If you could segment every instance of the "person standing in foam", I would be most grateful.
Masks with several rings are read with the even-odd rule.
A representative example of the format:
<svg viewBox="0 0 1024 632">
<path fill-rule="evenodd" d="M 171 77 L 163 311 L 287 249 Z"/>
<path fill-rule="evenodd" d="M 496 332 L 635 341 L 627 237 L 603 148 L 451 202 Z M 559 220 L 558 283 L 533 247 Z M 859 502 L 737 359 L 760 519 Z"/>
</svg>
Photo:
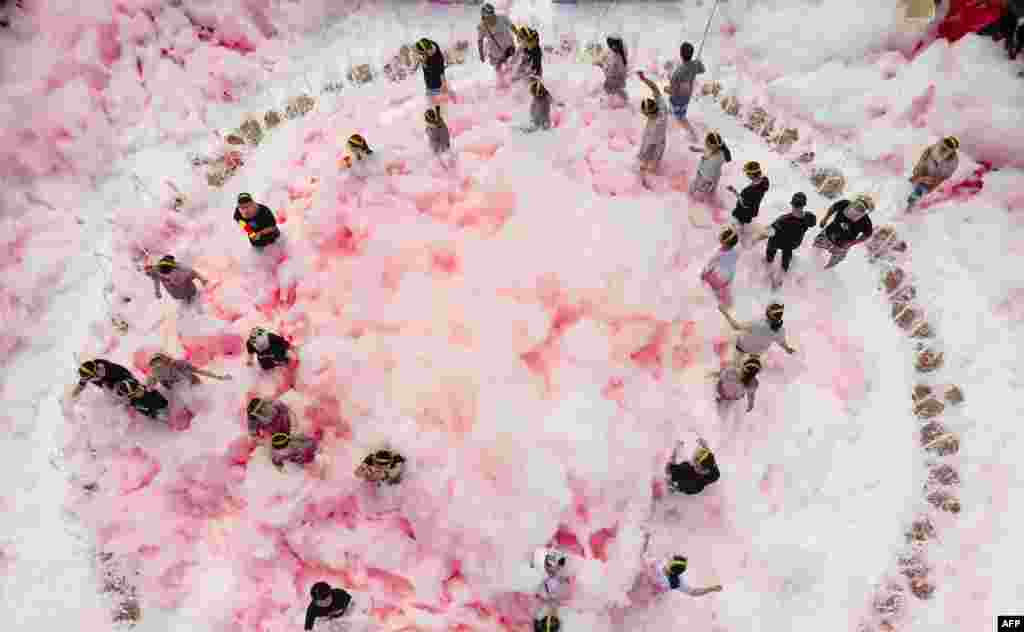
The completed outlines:
<svg viewBox="0 0 1024 632">
<path fill-rule="evenodd" d="M 680 55 L 682 63 L 673 72 L 668 88 L 668 92 L 673 113 L 679 125 L 687 131 L 691 142 L 695 142 L 697 138 L 696 133 L 687 117 L 688 107 L 692 97 L 693 87 L 697 75 L 704 73 L 706 69 L 700 59 L 693 60 L 694 49 L 690 42 L 684 42 L 680 47 Z"/>
<path fill-rule="evenodd" d="M 481 21 L 477 28 L 478 32 L 478 51 L 481 62 L 489 62 L 495 70 L 498 87 L 508 87 L 509 63 L 515 53 L 515 43 L 513 37 L 513 25 L 507 16 L 496 14 L 494 6 L 486 2 L 481 8 Z"/>
<path fill-rule="evenodd" d="M 719 411 L 724 412 L 724 406 L 730 402 L 740 400 L 745 396 L 748 401 L 746 412 L 753 411 L 755 396 L 759 383 L 756 377 L 761 369 L 761 362 L 758 356 L 748 355 L 742 362 L 740 368 L 729 366 L 710 375 L 717 378 L 716 391 L 716 403 L 723 407 Z"/>
<path fill-rule="evenodd" d="M 670 461 L 666 467 L 667 486 L 670 492 L 681 493 L 688 495 L 697 495 L 708 486 L 720 480 L 720 472 L 714 456 L 703 439 L 697 439 L 698 446 L 690 462 L 682 459 L 682 451 L 686 443 L 682 441 L 677 442 Z"/>
<path fill-rule="evenodd" d="M 712 131 L 706 135 L 704 148 L 691 145 L 690 150 L 695 153 L 701 153 L 702 156 L 689 190 L 690 195 L 696 198 L 710 199 L 714 194 L 720 180 L 722 169 L 725 163 L 731 162 L 732 158 L 731 152 L 718 132 Z"/>
<path fill-rule="evenodd" d="M 667 137 L 668 113 L 665 99 L 656 84 L 647 78 L 643 71 L 638 71 L 637 76 L 652 91 L 652 97 L 644 99 L 641 103 L 641 110 L 646 118 L 646 122 L 641 143 L 641 147 L 637 157 L 641 174 L 656 173 L 666 149 Z"/>
<path fill-rule="evenodd" d="M 730 349 L 731 359 L 726 364 L 735 364 L 738 359 L 746 355 L 759 356 L 769 349 L 774 342 L 790 354 L 796 353 L 796 349 L 789 344 L 786 338 L 786 332 L 783 324 L 784 304 L 772 302 L 766 309 L 766 317 L 763 321 L 741 323 L 735 320 L 731 314 L 723 307 L 719 308 L 720 313 L 724 316 L 734 331 L 740 332 L 735 341 L 734 348 Z"/>
<path fill-rule="evenodd" d="M 948 136 L 938 143 L 925 149 L 914 168 L 909 181 L 914 185 L 907 202 L 908 211 L 924 196 L 930 193 L 947 180 L 954 174 L 959 165 L 958 152 L 960 145 L 959 140 L 953 136 Z"/>
<path fill-rule="evenodd" d="M 567 596 L 568 588 L 568 579 L 564 575 L 566 556 L 562 553 L 552 549 L 542 548 L 535 551 L 531 564 L 531 568 L 543 568 L 544 577 L 536 593 L 541 603 L 541 607 L 535 616 L 538 620 L 554 614 L 558 604 Z"/>
<path fill-rule="evenodd" d="M 551 127 L 551 111 L 552 97 L 540 79 L 532 79 L 529 84 L 529 89 L 532 99 L 530 109 L 530 123 L 527 127 L 523 128 L 523 132 L 530 133 L 541 130 L 549 130 Z"/>
<path fill-rule="evenodd" d="M 641 585 L 645 584 L 653 596 L 658 597 L 674 590 L 682 592 L 690 596 L 697 597 L 723 590 L 721 585 L 715 585 L 704 588 L 694 588 L 689 585 L 682 576 L 688 566 L 687 558 L 680 555 L 675 555 L 666 560 L 653 557 L 646 554 L 650 541 L 650 532 L 645 537 L 644 548 L 644 568 L 639 578 Z"/>
<path fill-rule="evenodd" d="M 875 208 L 875 203 L 872 197 L 866 194 L 859 194 L 851 200 L 842 199 L 831 205 L 819 224 L 824 230 L 815 237 L 812 247 L 824 250 L 831 255 L 823 269 L 830 269 L 845 259 L 851 248 L 868 240 L 873 235 L 873 225 L 869 215 Z"/>
<path fill-rule="evenodd" d="M 605 57 L 594 63 L 604 71 L 605 79 L 602 89 L 609 98 L 609 104 L 618 107 L 624 106 L 628 101 L 628 95 L 626 91 L 626 82 L 628 70 L 628 59 L 625 45 L 621 35 L 609 35 L 606 40 L 609 51 Z"/>
<path fill-rule="evenodd" d="M 700 275 L 701 280 L 709 286 L 715 294 L 720 306 L 730 307 L 733 301 L 731 287 L 735 274 L 739 252 L 736 247 L 739 242 L 739 236 L 735 229 L 726 226 L 719 235 L 720 249 L 704 267 Z"/>
<path fill-rule="evenodd" d="M 311 601 L 307 609 L 304 630 L 308 632 L 313 630 L 318 618 L 324 618 L 330 621 L 336 620 L 347 614 L 351 610 L 352 596 L 346 591 L 339 588 L 333 588 L 326 582 L 321 581 L 314 584 L 311 589 Z"/>
</svg>

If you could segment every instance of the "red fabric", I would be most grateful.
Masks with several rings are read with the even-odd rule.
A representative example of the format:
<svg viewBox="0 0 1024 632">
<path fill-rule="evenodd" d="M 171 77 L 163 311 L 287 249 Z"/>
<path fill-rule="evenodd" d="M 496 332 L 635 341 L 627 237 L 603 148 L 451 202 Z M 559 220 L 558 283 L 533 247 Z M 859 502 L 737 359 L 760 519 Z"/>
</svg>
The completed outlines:
<svg viewBox="0 0 1024 632">
<path fill-rule="evenodd" d="M 978 31 L 998 20 L 1002 13 L 1002 3 L 990 0 L 952 0 L 948 14 L 939 27 L 938 35 L 953 43 L 968 34 Z"/>
</svg>

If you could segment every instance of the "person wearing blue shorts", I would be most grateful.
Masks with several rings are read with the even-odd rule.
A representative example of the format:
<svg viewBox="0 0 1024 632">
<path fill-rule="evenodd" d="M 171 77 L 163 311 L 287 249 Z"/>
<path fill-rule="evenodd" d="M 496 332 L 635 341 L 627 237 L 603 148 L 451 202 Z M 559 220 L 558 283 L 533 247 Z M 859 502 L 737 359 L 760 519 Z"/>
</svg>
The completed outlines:
<svg viewBox="0 0 1024 632">
<path fill-rule="evenodd" d="M 684 41 L 680 48 L 680 54 L 682 62 L 673 73 L 667 89 L 669 100 L 673 115 L 680 126 L 686 129 L 692 142 L 696 142 L 697 138 L 696 133 L 687 118 L 688 108 L 693 92 L 693 86 L 697 75 L 702 74 L 707 70 L 700 59 L 693 59 L 694 51 L 692 44 Z"/>
</svg>

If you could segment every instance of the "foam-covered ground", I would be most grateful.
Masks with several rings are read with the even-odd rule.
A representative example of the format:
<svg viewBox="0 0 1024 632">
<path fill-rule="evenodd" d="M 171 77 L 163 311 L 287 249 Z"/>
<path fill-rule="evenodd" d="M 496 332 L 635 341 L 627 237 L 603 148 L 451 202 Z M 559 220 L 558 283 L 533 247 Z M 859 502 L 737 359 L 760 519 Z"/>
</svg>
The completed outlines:
<svg viewBox="0 0 1024 632">
<path fill-rule="evenodd" d="M 891 323 L 872 267 L 860 252 L 826 273 L 805 248 L 782 295 L 798 355 L 769 353 L 755 412 L 717 419 L 704 373 L 714 367 L 725 326 L 695 277 L 714 247 L 715 231 L 692 226 L 686 190 L 697 160 L 674 129 L 662 174 L 646 191 L 631 171 L 641 124 L 635 105 L 645 88 L 631 80 L 632 110 L 607 110 L 592 93 L 600 72 L 566 58 L 545 58 L 546 84 L 562 103 L 554 132 L 524 136 L 513 130 L 528 108 L 522 91 L 496 94 L 488 68 L 472 62 L 448 72 L 459 99 L 448 112 L 460 165 L 449 173 L 428 156 L 422 136 L 422 80 L 374 84 L 320 97 L 317 111 L 274 130 L 223 190 L 212 189 L 187 165 L 186 153 L 207 151 L 212 133 L 303 89 L 327 81 L 425 31 L 443 44 L 471 35 L 476 9 L 405 7 L 394 13 L 398 28 L 383 31 L 379 6 L 322 33 L 262 42 L 270 23 L 283 33 L 304 24 L 268 10 L 192 12 L 192 21 L 213 20 L 233 47 L 256 48 L 246 56 L 198 39 L 184 12 L 139 4 L 112 14 L 37 18 L 73 44 L 75 63 L 6 68 L 5 79 L 28 97 L 7 102 L 28 132 L 7 126 L 8 139 L 24 139 L 5 163 L 14 186 L 4 192 L 11 237 L 4 287 L 11 364 L 3 390 L 10 439 L 2 444 L 15 484 L 5 493 L 4 602 L 20 630 L 72 621 L 82 629 L 108 627 L 107 603 L 95 597 L 89 560 L 62 531 L 63 477 L 47 468 L 48 459 L 73 477 L 69 499 L 82 539 L 134 569 L 143 615 L 138 630 L 292 629 L 300 624 L 310 583 L 323 578 L 347 586 L 374 615 L 356 626 L 498 628 L 528 622 L 535 579 L 524 566 L 532 549 L 554 541 L 572 552 L 573 592 L 561 615 L 567 628 L 624 629 L 679 621 L 717 630 L 855 628 L 903 547 L 902 530 L 919 512 L 926 469 L 911 408 L 911 347 Z M 712 77 L 747 103 L 763 103 L 802 129 L 799 146 L 844 169 L 853 190 L 873 190 L 882 201 L 874 223 L 895 223 L 911 247 L 910 270 L 948 355 L 941 379 L 962 385 L 968 401 L 944 422 L 960 434 L 961 516 L 939 517 L 934 597 L 904 612 L 900 629 L 977 629 L 1024 598 L 1013 576 L 1012 502 L 1020 493 L 1014 396 L 1019 389 L 1021 258 L 1018 83 L 994 82 L 1001 91 L 968 99 L 973 78 L 1012 71 L 991 42 L 970 37 L 950 47 L 938 42 L 909 61 L 892 50 L 914 47 L 886 12 L 850 16 L 851 29 L 831 42 L 809 36 L 824 14 L 772 3 L 747 11 L 725 5 L 705 54 Z M 137 370 L 158 347 L 235 376 L 190 393 L 191 428 L 176 434 L 133 419 L 90 391 L 62 422 L 57 400 L 73 377 L 73 353 L 102 354 Z M 679 43 L 678 7 L 624 5 L 588 11 L 513 6 L 514 18 L 535 21 L 547 42 L 564 32 L 624 31 L 638 68 L 668 59 Z M 272 470 L 261 448 L 245 459 L 243 408 L 251 395 L 289 390 L 302 429 L 321 432 L 331 467 L 324 479 Z M 770 220 L 797 189 L 809 193 L 815 213 L 825 204 L 801 174 L 707 98 L 690 108 L 700 126 L 721 130 L 735 156 L 722 181 L 739 185 L 742 161 L 761 160 L 773 182 L 760 219 Z M 983 187 L 939 193 L 918 215 L 902 217 L 906 172 L 922 146 L 948 132 L 964 140 L 958 182 L 987 161 Z M 725 584 L 719 596 L 632 604 L 628 592 L 640 562 L 641 526 L 653 529 L 652 553 L 686 553 L 693 584 Z M 696 432 L 706 437 L 722 463 L 723 480 L 700 497 L 652 501 L 669 445 Z M 198 314 L 153 301 L 151 285 L 129 262 L 142 249 L 177 254 L 213 280 Z M 271 325 L 301 345 L 299 369 L 290 377 L 260 375 L 239 361 L 239 339 L 253 325 Z M 278 253 L 254 256 L 227 215 L 243 189 L 277 210 L 286 238 Z M 410 476 L 388 496 L 371 495 L 351 474 L 362 455 L 386 440 L 410 459 Z M 357 130 L 401 173 L 356 183 L 335 169 L 340 139 Z M 743 252 L 737 283 L 737 313 L 753 317 L 770 297 L 758 252 Z M 685 4 L 683 37 L 699 40 L 708 9 Z M 190 197 L 180 215 L 166 209 L 169 178 Z M 112 310 L 132 325 L 123 336 L 106 324 Z"/>
</svg>

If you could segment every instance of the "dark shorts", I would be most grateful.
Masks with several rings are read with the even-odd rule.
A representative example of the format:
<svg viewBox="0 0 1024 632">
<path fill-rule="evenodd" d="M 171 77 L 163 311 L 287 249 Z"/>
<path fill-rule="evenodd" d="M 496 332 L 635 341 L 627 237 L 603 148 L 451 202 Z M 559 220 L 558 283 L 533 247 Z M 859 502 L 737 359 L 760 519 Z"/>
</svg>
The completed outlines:
<svg viewBox="0 0 1024 632">
<path fill-rule="evenodd" d="M 280 230 L 278 229 L 269 235 L 261 238 L 255 241 L 249 241 L 254 248 L 260 249 L 273 244 L 276 242 L 280 235 Z"/>
<path fill-rule="evenodd" d="M 737 205 L 731 215 L 741 224 L 750 224 L 756 215 L 749 210 L 741 206 Z"/>
<path fill-rule="evenodd" d="M 670 97 L 670 101 L 672 112 L 676 119 L 681 121 L 686 119 L 688 108 L 692 94 L 680 97 L 674 96 Z"/>
</svg>

